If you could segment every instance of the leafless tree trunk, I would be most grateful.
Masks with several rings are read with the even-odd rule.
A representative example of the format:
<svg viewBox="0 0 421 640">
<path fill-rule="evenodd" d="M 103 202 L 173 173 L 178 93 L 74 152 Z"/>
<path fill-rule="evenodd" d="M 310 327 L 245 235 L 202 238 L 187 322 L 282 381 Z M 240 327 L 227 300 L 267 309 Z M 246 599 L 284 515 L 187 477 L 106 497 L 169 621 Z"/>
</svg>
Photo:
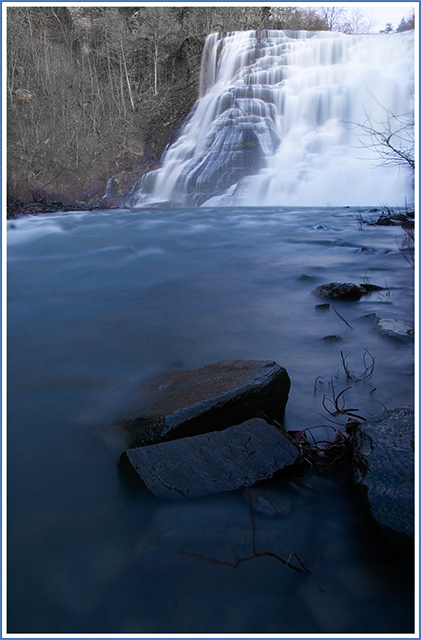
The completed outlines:
<svg viewBox="0 0 421 640">
<path fill-rule="evenodd" d="M 133 96 L 128 73 L 126 59 L 125 55 L 124 48 L 122 33 L 120 31 L 120 41 L 121 53 L 123 64 L 125 75 L 130 101 L 132 108 L 133 111 L 135 111 L 135 104 L 133 98 Z"/>
<path fill-rule="evenodd" d="M 318 9 L 319 14 L 325 22 L 327 26 L 329 31 L 340 31 L 342 27 L 342 22 L 344 17 L 346 13 L 346 7 L 342 6 L 325 6 Z"/>
</svg>

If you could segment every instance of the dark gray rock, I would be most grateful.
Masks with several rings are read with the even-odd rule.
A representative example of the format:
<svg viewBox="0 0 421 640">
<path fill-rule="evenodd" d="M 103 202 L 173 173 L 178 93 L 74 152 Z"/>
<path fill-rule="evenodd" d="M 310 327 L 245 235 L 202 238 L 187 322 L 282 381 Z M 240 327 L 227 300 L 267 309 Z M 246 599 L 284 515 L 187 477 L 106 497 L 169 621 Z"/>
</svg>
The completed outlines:
<svg viewBox="0 0 421 640">
<path fill-rule="evenodd" d="M 121 464 L 129 462 L 150 490 L 157 496 L 174 500 L 203 496 L 250 486 L 258 481 L 270 478 L 276 472 L 296 462 L 299 457 L 299 450 L 284 433 L 260 419 L 253 419 L 221 431 L 216 431 L 193 437 L 183 438 L 159 444 L 129 449 L 121 457 Z"/>
<path fill-rule="evenodd" d="M 312 282 L 316 279 L 314 277 L 306 274 L 303 274 L 296 279 L 299 281 L 308 282 Z"/>
<path fill-rule="evenodd" d="M 414 410 L 410 406 L 385 412 L 361 424 L 356 431 L 355 438 L 353 463 L 355 480 L 365 489 L 371 513 L 388 537 L 390 542 L 400 551 L 409 554 L 413 546 L 414 526 Z"/>
<path fill-rule="evenodd" d="M 90 211 L 98 209 L 98 206 L 94 205 L 87 205 L 80 203 L 63 204 L 61 201 L 55 201 L 48 204 L 46 203 L 45 198 L 38 202 L 25 202 L 19 199 L 16 199 L 7 203 L 7 219 L 15 219 L 25 215 L 36 215 L 52 213 L 56 213 L 60 211 Z"/>
<path fill-rule="evenodd" d="M 290 380 L 286 370 L 275 362 L 238 360 L 220 362 L 192 370 L 175 371 L 163 374 L 140 390 L 122 418 L 133 434 L 132 447 L 201 434 L 211 431 L 221 430 L 254 417 L 262 417 L 271 421 L 282 422 L 290 386 Z"/>
<path fill-rule="evenodd" d="M 414 227 L 414 215 L 410 213 L 409 214 L 395 213 L 392 212 L 387 214 L 386 213 L 382 213 L 375 223 L 375 225 L 384 226 L 403 226 L 405 223 L 413 227 Z"/>
<path fill-rule="evenodd" d="M 377 333 L 399 342 L 408 343 L 413 342 L 415 333 L 413 326 L 402 320 L 391 318 L 381 318 L 375 313 L 370 313 L 363 316 L 363 320 L 371 321 Z"/>
<path fill-rule="evenodd" d="M 332 334 L 333 335 L 327 335 L 320 339 L 320 341 L 328 343 L 333 343 L 342 342 L 342 338 L 340 336 Z"/>
<path fill-rule="evenodd" d="M 314 290 L 313 294 L 323 298 L 350 301 L 355 301 L 360 299 L 364 295 L 366 295 L 375 291 L 382 290 L 382 287 L 370 284 L 362 284 L 358 285 L 351 283 L 343 283 L 333 282 L 321 285 Z"/>
</svg>

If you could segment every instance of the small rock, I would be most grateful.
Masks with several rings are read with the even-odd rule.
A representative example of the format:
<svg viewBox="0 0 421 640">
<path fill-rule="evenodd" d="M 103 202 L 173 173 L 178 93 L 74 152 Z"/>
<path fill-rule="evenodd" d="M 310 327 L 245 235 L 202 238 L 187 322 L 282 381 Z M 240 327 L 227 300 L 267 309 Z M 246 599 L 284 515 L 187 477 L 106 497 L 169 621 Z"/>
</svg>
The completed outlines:
<svg viewBox="0 0 421 640">
<path fill-rule="evenodd" d="M 297 278 L 298 281 L 311 282 L 315 280 L 315 278 L 314 277 L 309 275 L 304 274 Z"/>
<path fill-rule="evenodd" d="M 379 319 L 376 325 L 376 331 L 383 335 L 390 337 L 402 342 L 411 342 L 414 338 L 414 328 L 402 321 L 398 320 L 383 318 L 385 319 Z"/>
<path fill-rule="evenodd" d="M 328 303 L 321 303 L 323 304 L 319 304 L 315 305 L 315 309 L 318 311 L 326 311 L 330 309 L 330 304 Z"/>
<path fill-rule="evenodd" d="M 366 314 L 360 318 L 365 321 L 369 321 L 375 324 L 377 324 L 379 317 L 376 313 L 372 312 L 372 313 Z"/>
<path fill-rule="evenodd" d="M 340 336 L 336 335 L 327 335 L 319 340 L 328 343 L 333 343 L 342 342 L 342 338 Z"/>
<path fill-rule="evenodd" d="M 374 291 L 382 290 L 382 287 L 370 284 L 362 284 L 358 285 L 351 283 L 341 283 L 333 282 L 331 283 L 321 285 L 314 290 L 313 294 L 323 298 L 335 299 L 337 300 L 354 301 L 358 300 L 364 295 L 366 295 Z"/>
<path fill-rule="evenodd" d="M 280 493 L 273 490 L 262 488 L 253 488 L 249 490 L 250 504 L 254 510 L 268 516 L 287 516 L 291 512 L 292 500 L 286 496 L 281 495 Z"/>
<path fill-rule="evenodd" d="M 250 486 L 259 481 L 269 479 L 278 471 L 295 463 L 299 457 L 299 450 L 284 433 L 260 419 L 253 419 L 224 430 L 143 447 L 132 448 L 123 453 L 120 460 L 121 465 L 129 462 L 150 490 L 157 496 L 173 500 L 198 497 Z"/>
<path fill-rule="evenodd" d="M 390 214 L 382 214 L 377 220 L 375 224 L 379 226 L 400 226 L 408 222 L 413 224 L 413 216 L 405 214 L 395 213 L 391 212 Z"/>
<path fill-rule="evenodd" d="M 375 313 L 371 313 L 363 316 L 362 319 L 372 322 L 375 329 L 378 333 L 404 343 L 411 342 L 414 340 L 414 328 L 405 322 L 404 321 L 390 318 L 381 318 Z"/>
</svg>

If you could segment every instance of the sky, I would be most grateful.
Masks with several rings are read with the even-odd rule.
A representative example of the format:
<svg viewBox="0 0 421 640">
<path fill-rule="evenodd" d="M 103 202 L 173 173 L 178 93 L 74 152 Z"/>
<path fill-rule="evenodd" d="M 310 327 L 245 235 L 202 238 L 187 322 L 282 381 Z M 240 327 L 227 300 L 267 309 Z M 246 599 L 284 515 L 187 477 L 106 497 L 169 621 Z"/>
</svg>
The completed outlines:
<svg viewBox="0 0 421 640">
<path fill-rule="evenodd" d="M 371 13 L 376 23 L 374 30 L 376 32 L 385 27 L 386 23 L 391 22 L 395 30 L 403 17 L 408 18 L 412 13 L 413 7 L 419 3 L 393 2 L 381 2 L 369 3 L 370 2 L 357 3 L 349 2 L 344 4 L 351 6 L 361 6 L 361 8 L 369 14 Z"/>
<path fill-rule="evenodd" d="M 343 6 L 350 9 L 360 7 L 367 15 L 371 14 L 375 23 L 373 32 L 376 33 L 383 29 L 388 22 L 392 23 L 395 30 L 398 26 L 403 16 L 406 19 L 411 16 L 414 8 L 419 6 L 419 2 L 409 2 L 405 1 L 399 2 L 377 2 L 373 1 L 361 2 L 344 1 L 338 0 L 336 2 L 331 0 L 314 2 L 297 2 L 285 0 L 278 3 L 269 2 L 266 4 L 274 4 L 277 6 L 290 6 L 294 5 L 306 7 L 311 6 Z"/>
</svg>

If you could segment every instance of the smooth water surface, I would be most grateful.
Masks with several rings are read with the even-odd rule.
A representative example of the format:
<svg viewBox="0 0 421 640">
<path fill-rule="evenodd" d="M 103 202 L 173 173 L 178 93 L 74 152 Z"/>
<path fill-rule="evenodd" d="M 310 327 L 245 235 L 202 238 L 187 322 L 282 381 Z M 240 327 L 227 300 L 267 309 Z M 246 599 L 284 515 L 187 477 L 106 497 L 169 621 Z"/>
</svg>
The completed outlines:
<svg viewBox="0 0 421 640">
<path fill-rule="evenodd" d="M 274 359 L 288 370 L 292 383 L 284 424 L 289 430 L 324 425 L 326 438 L 333 432 L 327 408 L 332 395 L 352 386 L 343 396 L 347 405 L 366 417 L 394 407 L 413 404 L 413 343 L 378 335 L 369 314 L 413 324 L 413 272 L 398 248 L 404 237 L 401 228 L 359 225 L 358 216 L 377 217 L 363 209 L 250 209 L 228 209 L 117 211 L 61 214 L 18 219 L 8 224 L 8 632 L 13 633 L 276 633 L 410 633 L 413 628 L 413 588 L 411 570 L 379 537 L 347 472 L 297 477 L 292 484 L 280 479 L 263 488 L 283 498 L 286 514 L 272 518 L 256 512 L 256 546 L 286 558 L 297 552 L 312 572 L 300 575 L 268 556 L 243 563 L 236 569 L 180 553 L 193 552 L 229 562 L 251 553 L 251 519 L 243 491 L 174 504 L 157 498 L 119 471 L 117 461 L 127 442 L 110 426 L 136 386 L 154 373 L 180 368 L 193 368 L 226 359 Z M 312 292 L 318 285 L 332 281 L 376 284 L 385 288 L 353 303 L 338 302 L 323 311 Z M 363 356 L 367 349 L 376 362 L 370 379 L 350 383 L 341 364 L 341 350 L 357 377 L 364 371 Z"/>
</svg>

